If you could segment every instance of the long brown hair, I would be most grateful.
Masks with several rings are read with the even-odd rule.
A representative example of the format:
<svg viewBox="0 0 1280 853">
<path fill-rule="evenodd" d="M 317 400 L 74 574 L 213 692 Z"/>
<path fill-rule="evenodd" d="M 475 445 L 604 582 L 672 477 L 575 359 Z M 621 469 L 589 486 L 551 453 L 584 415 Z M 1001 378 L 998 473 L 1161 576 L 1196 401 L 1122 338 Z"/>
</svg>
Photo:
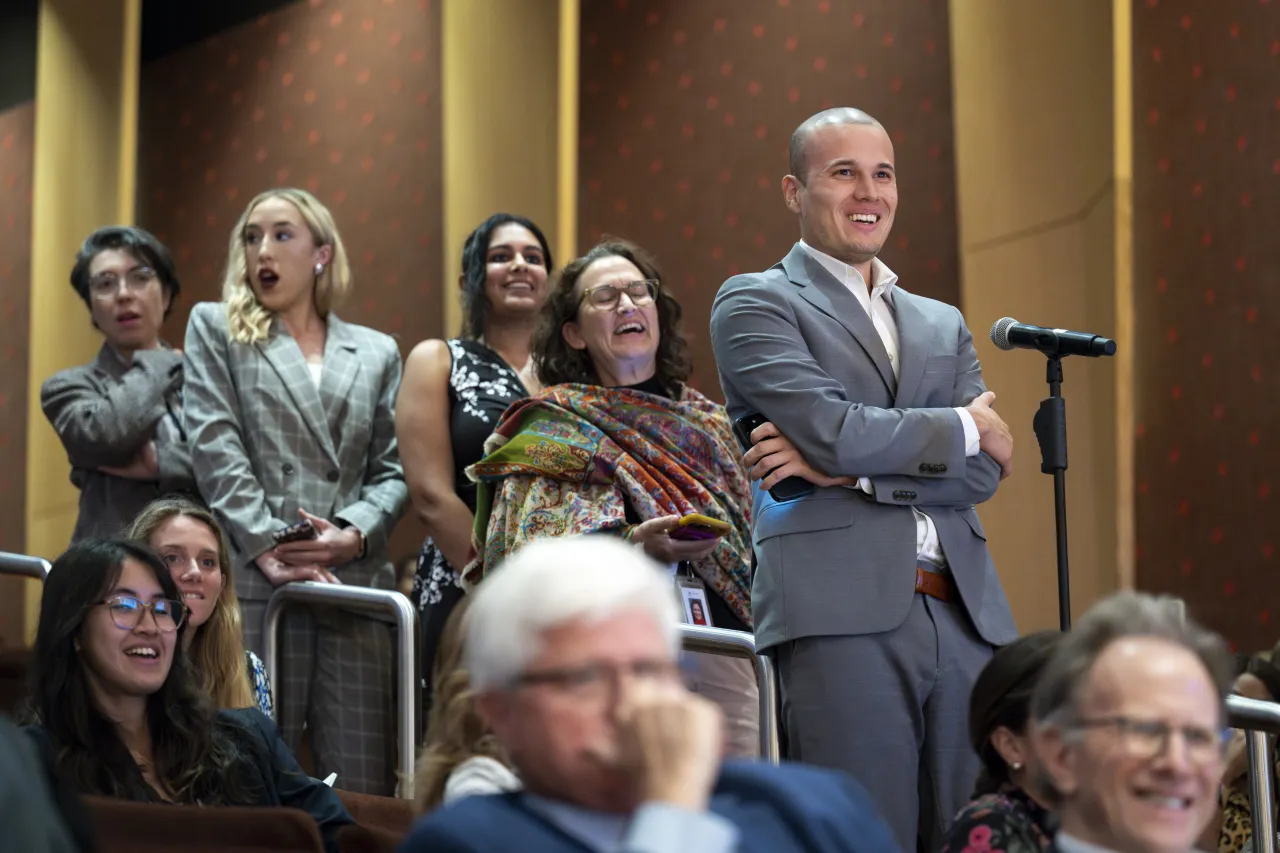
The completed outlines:
<svg viewBox="0 0 1280 853">
<path fill-rule="evenodd" d="M 471 598 L 465 596 L 454 609 L 444 627 L 437 656 L 433 682 L 433 699 L 428 719 L 427 740 L 419 757 L 415 787 L 417 813 L 422 814 L 441 806 L 447 779 L 454 769 L 468 759 L 479 756 L 489 757 L 509 767 L 509 761 L 504 752 L 477 712 L 474 692 L 470 689 L 468 672 L 462 664 L 463 641 L 466 612 Z"/>
<path fill-rule="evenodd" d="M 137 516 L 127 534 L 129 538 L 151 547 L 150 539 L 165 523 L 178 516 L 190 517 L 208 527 L 218 542 L 218 561 L 224 582 L 213 611 L 207 622 L 196 631 L 187 653 L 196 681 L 214 701 L 219 708 L 234 709 L 257 706 L 251 685 L 242 635 L 241 611 L 235 592 L 232 571 L 225 538 L 220 527 L 210 512 L 191 499 L 180 496 L 168 496 L 152 501 Z"/>
<path fill-rule="evenodd" d="M 600 379 L 588 351 L 571 348 L 561 333 L 564 323 L 577 320 L 581 302 L 575 289 L 578 281 L 592 263 L 608 257 L 620 257 L 634 264 L 645 278 L 662 282 L 657 299 L 659 342 L 656 354 L 656 379 L 669 394 L 677 395 L 687 381 L 692 368 L 681 326 L 682 307 L 668 289 L 655 260 L 639 246 L 626 240 L 607 237 L 585 255 L 567 264 L 556 279 L 531 342 L 531 354 L 539 380 L 546 386 L 568 383 L 599 385 Z"/>
</svg>

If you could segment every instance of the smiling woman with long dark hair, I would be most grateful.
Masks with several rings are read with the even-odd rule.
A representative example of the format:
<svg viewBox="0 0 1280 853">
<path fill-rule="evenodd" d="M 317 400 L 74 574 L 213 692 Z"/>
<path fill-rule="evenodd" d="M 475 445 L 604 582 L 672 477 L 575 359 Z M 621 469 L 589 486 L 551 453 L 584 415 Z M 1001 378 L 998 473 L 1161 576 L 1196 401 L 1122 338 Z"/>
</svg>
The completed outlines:
<svg viewBox="0 0 1280 853">
<path fill-rule="evenodd" d="M 303 773 L 267 718 L 255 709 L 220 712 L 194 682 L 182 645 L 187 613 L 168 568 L 148 548 L 131 541 L 87 539 L 71 548 L 56 561 L 44 585 L 32 673 L 32 724 L 27 730 L 81 793 L 138 801 L 209 805 L 282 805 L 303 809 L 314 817 L 328 848 L 335 851 L 337 829 L 352 821 L 332 790 Z"/>
</svg>

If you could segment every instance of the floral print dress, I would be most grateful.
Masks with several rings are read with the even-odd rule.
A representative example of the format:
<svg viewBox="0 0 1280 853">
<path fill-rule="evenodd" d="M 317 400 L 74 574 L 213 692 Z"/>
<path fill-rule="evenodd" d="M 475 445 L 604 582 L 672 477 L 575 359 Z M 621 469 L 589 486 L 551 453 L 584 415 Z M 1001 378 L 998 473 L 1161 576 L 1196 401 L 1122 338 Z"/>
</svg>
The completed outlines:
<svg viewBox="0 0 1280 853">
<path fill-rule="evenodd" d="M 1058 824 L 1053 815 L 1034 801 L 1018 787 L 1007 784 L 994 793 L 978 797 L 961 811 L 948 831 L 939 853 L 1041 853 L 1049 849 Z"/>
<path fill-rule="evenodd" d="M 480 341 L 456 338 L 447 341 L 452 361 L 449 380 L 450 434 L 457 494 L 474 514 L 476 503 L 476 486 L 466 477 L 465 470 L 484 456 L 484 444 L 509 404 L 528 395 L 516 372 L 495 352 Z M 419 611 L 422 637 L 422 665 L 424 712 L 429 707 L 432 672 L 442 630 L 445 622 L 463 594 L 458 569 L 450 565 L 434 542 L 428 537 L 420 551 L 413 589 L 413 599 Z"/>
</svg>

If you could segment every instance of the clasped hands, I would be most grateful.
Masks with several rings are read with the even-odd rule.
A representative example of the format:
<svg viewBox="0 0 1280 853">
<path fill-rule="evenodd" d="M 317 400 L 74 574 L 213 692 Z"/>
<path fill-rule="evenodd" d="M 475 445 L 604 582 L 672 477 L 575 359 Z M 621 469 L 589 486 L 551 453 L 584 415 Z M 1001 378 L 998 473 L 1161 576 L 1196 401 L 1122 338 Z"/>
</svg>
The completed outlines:
<svg viewBox="0 0 1280 853">
<path fill-rule="evenodd" d="M 258 557 L 255 563 L 274 587 L 293 581 L 309 581 L 337 584 L 342 583 L 332 570 L 356 559 L 360 554 L 362 544 L 359 532 L 354 528 L 341 528 L 331 522 L 300 509 L 299 514 L 302 519 L 309 520 L 318 534 L 314 539 L 283 543 Z"/>
<path fill-rule="evenodd" d="M 832 477 L 814 468 L 805 458 L 798 448 L 771 423 L 767 421 L 751 432 L 753 446 L 744 454 L 743 461 L 752 480 L 760 480 L 760 489 L 767 491 L 788 477 L 796 476 L 820 487 L 857 485 L 857 478 L 848 476 Z M 987 391 L 978 396 L 965 408 L 973 418 L 979 434 L 980 450 L 988 454 L 1001 467 L 1001 480 L 1012 474 L 1013 438 L 1007 425 L 992 408 L 996 398 L 995 392 Z"/>
</svg>

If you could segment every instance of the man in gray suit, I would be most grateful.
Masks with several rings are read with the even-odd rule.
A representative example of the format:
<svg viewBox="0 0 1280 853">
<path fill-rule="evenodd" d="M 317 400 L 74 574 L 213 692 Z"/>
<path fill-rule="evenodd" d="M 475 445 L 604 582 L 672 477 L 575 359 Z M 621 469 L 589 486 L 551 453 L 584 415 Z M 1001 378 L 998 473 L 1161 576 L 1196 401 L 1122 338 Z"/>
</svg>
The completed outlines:
<svg viewBox="0 0 1280 853">
<path fill-rule="evenodd" d="M 805 121 L 792 136 L 790 173 L 783 181 L 784 202 L 799 217 L 801 240 L 782 261 L 763 273 L 736 276 L 724 284 L 713 305 L 712 341 L 730 416 L 761 413 L 770 423 L 756 429 L 746 462 L 762 480 L 755 499 L 753 536 L 757 562 L 752 598 L 757 644 L 775 650 L 781 682 L 787 757 L 844 769 L 864 783 L 906 850 L 937 848 L 942 830 L 970 795 L 979 764 L 967 744 L 965 716 L 971 685 L 994 648 L 1018 635 L 973 505 L 989 499 L 1012 463 L 1012 439 L 984 387 L 970 332 L 957 308 L 907 292 L 877 256 L 889 234 L 898 202 L 892 142 L 879 122 L 857 109 L 826 110 Z M 766 491 L 790 474 L 816 485 L 811 495 L 783 504 Z"/>
</svg>

